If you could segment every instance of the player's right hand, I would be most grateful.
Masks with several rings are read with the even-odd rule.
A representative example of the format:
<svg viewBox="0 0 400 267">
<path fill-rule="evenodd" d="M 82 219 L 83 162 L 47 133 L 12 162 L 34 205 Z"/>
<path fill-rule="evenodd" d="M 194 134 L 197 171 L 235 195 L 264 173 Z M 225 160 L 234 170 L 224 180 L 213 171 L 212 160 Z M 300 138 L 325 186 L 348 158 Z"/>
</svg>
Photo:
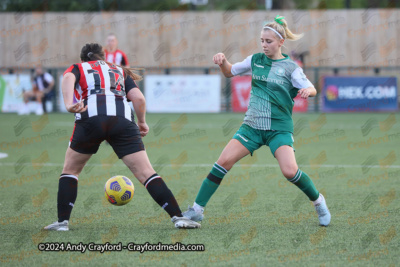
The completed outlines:
<svg viewBox="0 0 400 267">
<path fill-rule="evenodd" d="M 67 111 L 73 113 L 81 113 L 86 111 L 88 107 L 87 104 L 85 107 L 84 104 L 82 101 L 80 101 L 76 103 L 71 105 L 66 106 Z"/>
<path fill-rule="evenodd" d="M 143 137 L 147 135 L 149 131 L 149 128 L 146 122 L 141 122 L 143 123 L 138 122 L 138 125 L 141 136 Z"/>
<path fill-rule="evenodd" d="M 213 59 L 214 63 L 220 66 L 224 63 L 226 59 L 224 54 L 222 53 L 217 53 L 217 54 L 213 56 Z"/>
</svg>

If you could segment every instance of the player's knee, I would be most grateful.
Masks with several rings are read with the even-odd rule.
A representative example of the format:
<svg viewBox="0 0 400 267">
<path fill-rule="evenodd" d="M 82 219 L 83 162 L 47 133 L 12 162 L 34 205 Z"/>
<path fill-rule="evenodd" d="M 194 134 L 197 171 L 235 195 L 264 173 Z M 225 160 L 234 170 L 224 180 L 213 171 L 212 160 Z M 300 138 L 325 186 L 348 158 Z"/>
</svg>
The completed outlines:
<svg viewBox="0 0 400 267">
<path fill-rule="evenodd" d="M 234 163 L 231 159 L 225 158 L 227 159 L 223 158 L 219 158 L 221 159 L 218 159 L 217 164 L 221 166 L 227 170 L 228 171 L 232 168 L 235 163 L 235 161 Z"/>
<path fill-rule="evenodd" d="M 150 176 L 156 173 L 156 171 L 150 166 L 151 167 L 136 168 L 138 167 L 131 168 L 130 166 L 130 169 L 135 177 L 143 184 Z"/>
<path fill-rule="evenodd" d="M 286 177 L 284 178 L 291 179 L 296 175 L 298 168 L 297 166 L 289 166 L 282 168 L 282 174 Z"/>
<path fill-rule="evenodd" d="M 84 167 L 84 164 L 83 166 L 79 165 L 77 165 L 65 164 L 63 168 L 63 169 L 62 173 L 67 173 L 78 177 Z"/>
</svg>

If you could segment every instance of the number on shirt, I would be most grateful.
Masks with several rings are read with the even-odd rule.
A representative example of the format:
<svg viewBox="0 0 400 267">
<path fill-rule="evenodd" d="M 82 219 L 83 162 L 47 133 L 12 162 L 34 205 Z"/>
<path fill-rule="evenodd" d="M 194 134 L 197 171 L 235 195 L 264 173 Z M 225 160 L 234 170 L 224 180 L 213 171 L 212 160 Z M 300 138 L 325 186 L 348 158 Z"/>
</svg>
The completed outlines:
<svg viewBox="0 0 400 267">
<path fill-rule="evenodd" d="M 125 96 L 124 83 L 123 84 L 122 74 L 119 70 L 113 69 L 109 69 L 108 73 L 110 78 L 110 91 L 116 95 L 119 96 Z M 93 74 L 94 80 L 95 89 L 90 90 L 90 94 L 105 94 L 105 88 L 101 88 L 101 78 L 99 73 L 98 70 L 93 69 L 89 69 L 88 72 L 89 74 Z M 118 75 L 118 77 L 116 80 L 116 75 Z"/>
<path fill-rule="evenodd" d="M 92 89 L 90 92 L 90 94 L 104 94 L 104 88 L 101 88 L 101 79 L 98 71 L 93 69 L 89 69 L 88 72 L 89 74 L 93 74 L 94 79 L 95 89 Z"/>
<path fill-rule="evenodd" d="M 108 74 L 109 72 L 110 80 L 110 91 L 119 96 L 125 96 L 124 84 L 123 83 L 122 74 L 119 70 L 115 69 L 109 69 Z M 116 77 L 118 74 L 118 79 L 116 79 Z"/>
</svg>

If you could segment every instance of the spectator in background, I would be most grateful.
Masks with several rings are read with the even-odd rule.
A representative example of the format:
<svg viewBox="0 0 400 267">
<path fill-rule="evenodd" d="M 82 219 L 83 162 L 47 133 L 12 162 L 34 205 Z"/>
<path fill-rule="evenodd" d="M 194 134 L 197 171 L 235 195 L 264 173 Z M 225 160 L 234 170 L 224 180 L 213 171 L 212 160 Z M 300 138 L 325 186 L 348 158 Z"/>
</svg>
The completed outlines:
<svg viewBox="0 0 400 267">
<path fill-rule="evenodd" d="M 118 41 L 115 34 L 111 33 L 107 36 L 106 42 L 105 53 L 105 57 L 106 61 L 114 64 L 126 67 L 129 67 L 129 63 L 126 54 L 122 51 L 118 49 Z"/>
<path fill-rule="evenodd" d="M 32 91 L 28 91 L 23 93 L 23 99 L 25 104 L 19 114 L 22 115 L 31 113 L 28 104 L 29 101 L 36 101 L 38 104 L 35 109 L 35 113 L 38 115 L 42 115 L 45 111 L 47 114 L 46 101 L 51 99 L 55 95 L 53 90 L 54 86 L 54 80 L 51 74 L 44 72 L 42 66 L 38 65 L 35 69 L 35 74 L 33 78 L 33 84 Z"/>
<path fill-rule="evenodd" d="M 40 92 L 44 93 L 43 94 L 40 102 L 42 103 L 43 110 L 45 113 L 53 111 L 51 110 L 53 109 L 49 110 L 48 111 L 46 103 L 47 101 L 51 101 L 54 96 L 54 84 L 55 82 L 53 77 L 50 73 L 46 72 L 44 72 L 42 66 L 37 66 L 35 70 L 35 75 L 33 79 L 34 86 L 36 86 Z"/>
</svg>

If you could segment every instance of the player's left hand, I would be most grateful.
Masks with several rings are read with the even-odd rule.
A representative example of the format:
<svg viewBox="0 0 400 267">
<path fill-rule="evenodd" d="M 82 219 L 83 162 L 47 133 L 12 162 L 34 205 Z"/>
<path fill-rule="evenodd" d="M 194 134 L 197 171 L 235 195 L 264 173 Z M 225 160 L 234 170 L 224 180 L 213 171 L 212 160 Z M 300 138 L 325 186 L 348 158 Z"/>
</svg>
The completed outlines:
<svg viewBox="0 0 400 267">
<path fill-rule="evenodd" d="M 301 98 L 305 99 L 308 98 L 311 92 L 309 89 L 310 88 L 302 88 L 304 89 L 300 89 L 298 92 L 298 93 L 301 97 Z"/>
<path fill-rule="evenodd" d="M 67 111 L 73 113 L 81 113 L 86 111 L 88 107 L 87 104 L 85 107 L 83 102 L 80 101 L 74 104 L 70 105 L 69 105 L 66 107 Z"/>
<path fill-rule="evenodd" d="M 147 135 L 149 131 L 149 128 L 146 122 L 138 122 L 138 125 L 141 136 L 143 137 Z"/>
</svg>

